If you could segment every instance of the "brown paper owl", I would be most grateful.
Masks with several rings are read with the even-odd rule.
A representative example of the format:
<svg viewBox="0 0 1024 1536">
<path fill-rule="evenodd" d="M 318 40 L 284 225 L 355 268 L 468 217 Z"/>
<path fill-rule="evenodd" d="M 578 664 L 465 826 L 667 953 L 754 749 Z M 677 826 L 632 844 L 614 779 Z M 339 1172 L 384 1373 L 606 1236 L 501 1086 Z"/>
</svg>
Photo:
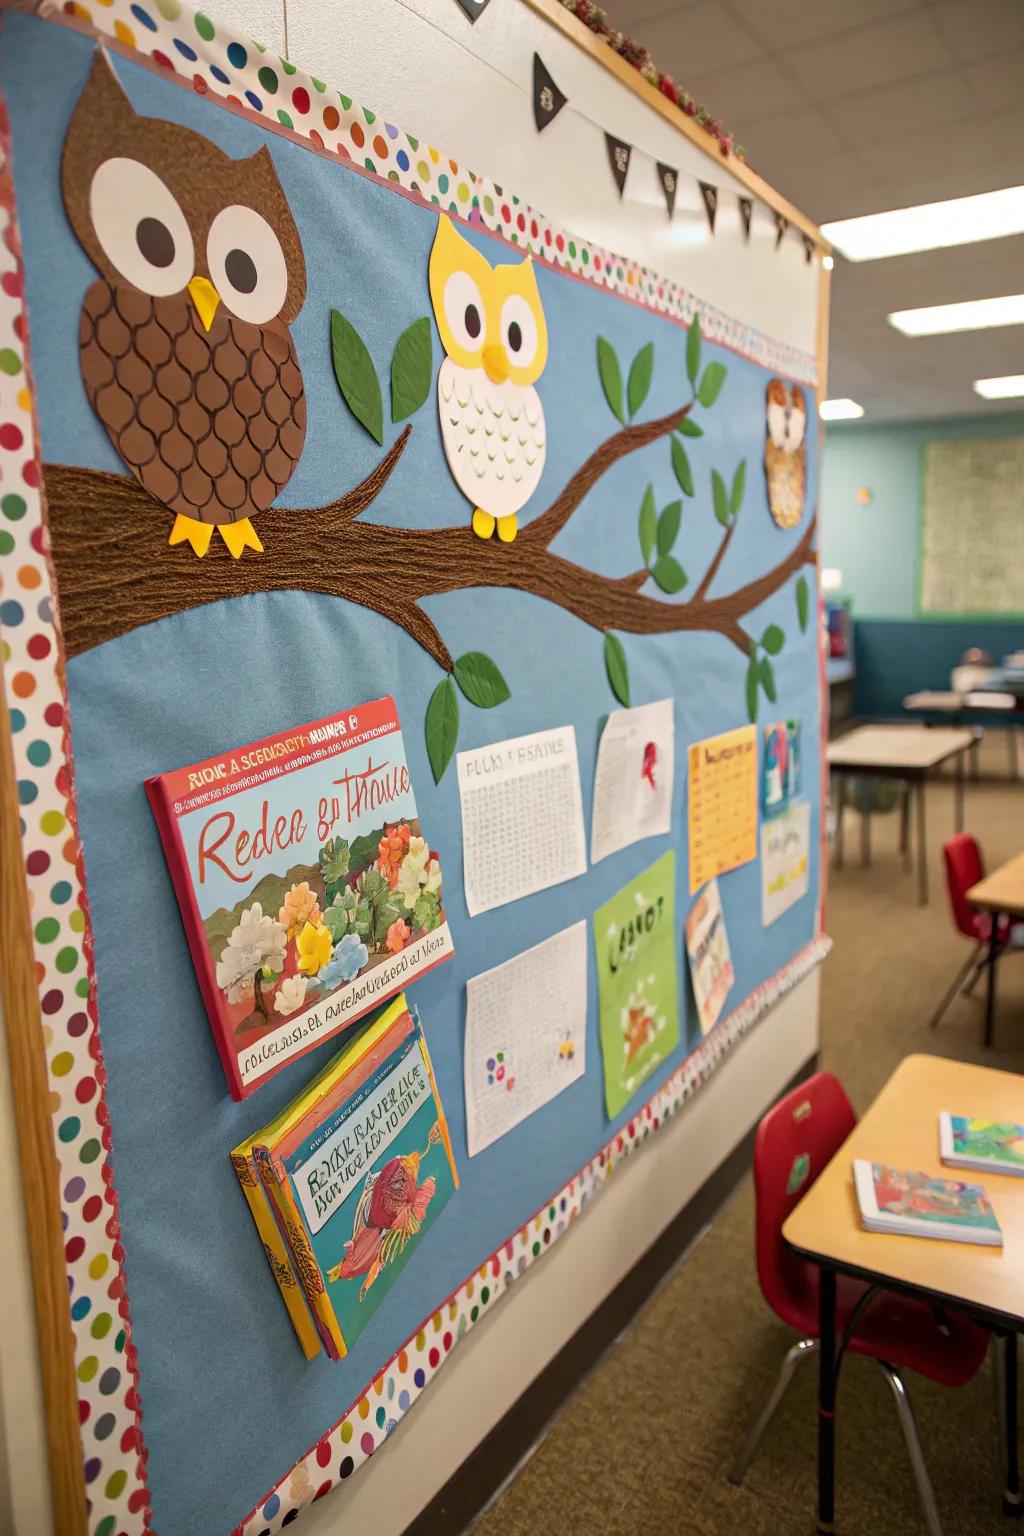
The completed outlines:
<svg viewBox="0 0 1024 1536">
<path fill-rule="evenodd" d="M 766 389 L 766 433 L 764 462 L 769 505 L 773 519 L 780 527 L 791 528 L 798 523 L 804 511 L 806 487 L 806 397 L 802 387 L 772 378 Z"/>
<path fill-rule="evenodd" d="M 215 527 L 236 559 L 245 547 L 263 550 L 250 519 L 271 505 L 293 473 L 304 443 L 307 416 L 303 382 L 289 327 L 305 299 L 306 273 L 298 231 L 266 146 L 246 161 L 234 161 L 206 138 L 188 128 L 136 114 L 104 54 L 98 53 L 66 133 L 61 170 L 63 201 L 77 237 L 101 275 L 84 298 L 79 329 L 80 365 L 87 396 L 119 455 L 144 488 L 175 515 L 168 543 L 188 542 L 199 557 L 206 553 Z"/>
</svg>

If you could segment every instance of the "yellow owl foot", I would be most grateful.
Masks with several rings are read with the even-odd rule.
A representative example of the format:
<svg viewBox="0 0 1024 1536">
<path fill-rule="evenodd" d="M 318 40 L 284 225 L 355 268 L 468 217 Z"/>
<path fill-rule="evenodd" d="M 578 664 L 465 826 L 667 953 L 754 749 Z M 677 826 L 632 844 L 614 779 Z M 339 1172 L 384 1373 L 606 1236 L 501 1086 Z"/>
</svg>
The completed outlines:
<svg viewBox="0 0 1024 1536">
<path fill-rule="evenodd" d="M 197 557 L 202 558 L 207 552 L 216 526 L 233 558 L 238 560 L 246 547 L 262 553 L 264 548 L 249 519 L 245 518 L 234 523 L 219 525 L 208 524 L 184 515 L 178 514 L 167 542 L 172 546 L 185 542 L 190 545 Z"/>
<path fill-rule="evenodd" d="M 263 546 L 249 519 L 245 518 L 229 524 L 218 525 L 219 531 L 229 551 L 235 560 L 239 559 L 244 549 L 248 547 L 263 553 Z"/>
<path fill-rule="evenodd" d="M 488 539 L 493 535 L 496 524 L 496 517 L 478 508 L 473 512 L 472 525 L 474 533 L 482 539 Z"/>
<path fill-rule="evenodd" d="M 499 540 L 506 544 L 514 541 L 517 535 L 518 527 L 516 514 L 511 514 L 497 519 L 497 531 Z"/>
</svg>

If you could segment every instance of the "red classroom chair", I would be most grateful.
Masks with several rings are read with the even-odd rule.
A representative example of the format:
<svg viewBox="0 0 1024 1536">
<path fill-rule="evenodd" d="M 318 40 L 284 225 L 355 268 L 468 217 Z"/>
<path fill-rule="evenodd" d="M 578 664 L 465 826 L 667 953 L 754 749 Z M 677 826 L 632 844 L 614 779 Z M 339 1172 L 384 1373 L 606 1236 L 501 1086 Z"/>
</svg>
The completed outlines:
<svg viewBox="0 0 1024 1536">
<path fill-rule="evenodd" d="M 760 1287 L 771 1309 L 801 1336 L 786 1354 L 778 1377 L 766 1398 L 729 1475 L 732 1482 L 740 1483 L 800 1361 L 817 1356 L 819 1269 L 789 1250 L 782 1237 L 783 1223 L 855 1127 L 856 1116 L 839 1081 L 823 1071 L 782 1098 L 760 1122 L 755 1139 L 756 1258 Z M 878 1291 L 854 1322 L 846 1349 L 876 1359 L 893 1393 L 929 1532 L 941 1536 L 938 1513 L 902 1371 L 906 1367 L 946 1386 L 963 1386 L 975 1376 L 985 1358 L 990 1334 L 965 1318 L 914 1298 Z M 836 1337 L 842 1335 L 869 1286 L 841 1274 L 837 1279 Z"/>
<path fill-rule="evenodd" d="M 967 898 L 967 892 L 984 878 L 985 871 L 980 847 L 976 839 L 968 834 L 961 833 L 946 841 L 943 849 L 948 893 L 954 925 L 961 934 L 974 941 L 974 949 L 957 974 L 930 1023 L 930 1027 L 936 1028 L 970 976 L 965 990 L 969 995 L 983 970 L 989 965 L 988 947 L 991 935 L 991 916 L 972 907 Z M 1024 948 L 1024 925 L 1011 923 L 1002 917 L 999 921 L 997 957 L 1006 948 Z"/>
</svg>

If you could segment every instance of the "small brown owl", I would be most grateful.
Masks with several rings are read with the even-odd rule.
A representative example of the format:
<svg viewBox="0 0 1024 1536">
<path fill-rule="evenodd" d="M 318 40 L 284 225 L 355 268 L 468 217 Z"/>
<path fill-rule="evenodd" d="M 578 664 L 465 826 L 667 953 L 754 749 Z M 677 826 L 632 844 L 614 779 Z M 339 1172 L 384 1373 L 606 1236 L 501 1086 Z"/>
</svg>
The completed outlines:
<svg viewBox="0 0 1024 1536">
<path fill-rule="evenodd" d="M 806 397 L 802 387 L 776 378 L 769 382 L 766 392 L 766 433 L 764 462 L 769 505 L 773 519 L 780 527 L 791 528 L 798 523 L 804 512 L 806 485 Z"/>
<path fill-rule="evenodd" d="M 250 518 L 270 506 L 293 474 L 305 441 L 306 411 L 303 381 L 289 328 L 306 298 L 305 262 L 296 226 L 266 146 L 246 161 L 234 161 L 206 138 L 188 128 L 136 114 L 104 54 L 98 53 L 66 133 L 61 172 L 63 199 L 77 238 L 101 274 L 84 298 L 79 330 L 80 365 L 87 396 L 124 463 L 147 491 L 176 515 L 168 542 L 188 542 L 199 557 L 207 552 L 215 526 L 235 559 L 245 547 L 263 550 Z"/>
</svg>

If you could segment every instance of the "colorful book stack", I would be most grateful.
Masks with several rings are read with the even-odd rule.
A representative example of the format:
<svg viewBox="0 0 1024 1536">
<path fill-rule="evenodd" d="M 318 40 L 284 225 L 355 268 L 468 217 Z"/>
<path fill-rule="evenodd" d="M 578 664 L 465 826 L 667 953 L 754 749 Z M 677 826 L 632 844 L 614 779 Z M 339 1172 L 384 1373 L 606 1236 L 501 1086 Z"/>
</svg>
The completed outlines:
<svg viewBox="0 0 1024 1536">
<path fill-rule="evenodd" d="M 940 1115 L 940 1149 L 943 1163 L 977 1171 L 1024 1176 L 1024 1126 L 1009 1122 L 1001 1122 L 988 1118 L 953 1115 L 943 1111 Z"/>
<path fill-rule="evenodd" d="M 958 1181 L 937 1179 L 923 1172 L 902 1170 L 856 1158 L 853 1164 L 855 1182 L 863 1226 L 867 1231 L 1002 1246 L 1003 1235 L 984 1187 Z"/>
<path fill-rule="evenodd" d="M 382 1301 L 458 1185 L 450 1139 L 421 1025 L 402 995 L 336 1057 L 277 1118 L 234 1150 L 232 1161 L 304 1352 L 310 1359 L 322 1347 L 330 1359 L 342 1359 Z"/>
</svg>

